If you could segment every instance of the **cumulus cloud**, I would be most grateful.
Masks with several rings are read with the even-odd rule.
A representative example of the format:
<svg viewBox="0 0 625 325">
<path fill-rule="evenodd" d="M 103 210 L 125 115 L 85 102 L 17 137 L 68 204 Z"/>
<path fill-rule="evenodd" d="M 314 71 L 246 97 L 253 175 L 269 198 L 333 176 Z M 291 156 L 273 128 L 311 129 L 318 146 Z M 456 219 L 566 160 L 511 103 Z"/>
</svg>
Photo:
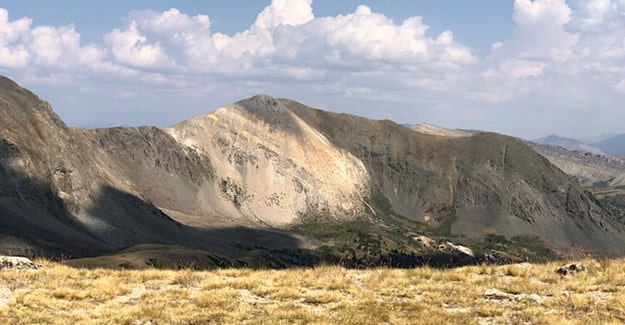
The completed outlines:
<svg viewBox="0 0 625 325">
<path fill-rule="evenodd" d="M 578 35 L 571 33 L 566 30 L 566 26 L 571 20 L 572 9 L 562 0 L 516 0 L 514 19 L 517 27 L 515 43 L 519 57 L 532 58 L 547 60 L 556 63 L 561 63 L 565 62 L 573 57 L 573 47 L 578 43 Z"/>
<path fill-rule="evenodd" d="M 261 29 L 270 29 L 279 26 L 295 26 L 304 24 L 314 19 L 312 7 L 312 0 L 274 0 L 271 4 L 262 11 L 258 16 L 254 26 Z"/>
<path fill-rule="evenodd" d="M 128 27 L 123 30 L 117 29 L 105 37 L 116 63 L 137 67 L 175 67 L 179 70 L 191 69 L 195 71 L 215 72 L 238 75 L 266 73 L 269 69 L 280 75 L 306 78 L 325 75 L 322 70 L 337 67 L 360 66 L 365 62 L 379 61 L 412 65 L 427 63 L 442 67 L 460 66 L 474 62 L 475 58 L 469 49 L 454 41 L 452 32 L 446 31 L 434 39 L 426 36 L 427 27 L 420 17 L 409 18 L 399 25 L 383 15 L 374 13 L 367 6 L 359 6 L 354 13 L 335 17 L 314 18 L 311 0 L 275 0 L 261 12 L 251 28 L 231 36 L 210 32 L 210 18 L 202 15 L 191 17 L 172 9 L 162 13 L 147 11 L 133 13 Z"/>
<path fill-rule="evenodd" d="M 314 20 L 295 31 L 285 31 L 276 34 L 283 53 L 289 53 L 290 59 L 296 61 L 313 55 L 324 60 L 322 64 L 350 65 L 354 62 L 366 62 L 387 61 L 410 65 L 419 65 L 427 62 L 436 65 L 460 65 L 472 63 L 475 59 L 470 50 L 453 40 L 453 34 L 449 31 L 444 32 L 436 38 L 431 38 L 426 35 L 428 28 L 422 21 L 422 17 L 412 17 L 403 21 L 400 25 L 396 25 L 393 21 L 382 14 L 374 13 L 367 6 L 359 6 L 353 14 L 322 18 Z M 295 44 L 294 50 L 289 51 L 289 46 Z"/>
<path fill-rule="evenodd" d="M 66 84 L 75 79 L 82 89 L 97 89 L 101 87 L 87 85 L 105 79 L 109 85 L 116 78 L 126 98 L 135 92 L 143 95 L 156 85 L 168 84 L 175 89 L 186 88 L 205 89 L 204 82 L 229 84 L 233 80 L 268 93 L 268 87 L 280 88 L 285 81 L 306 82 L 316 81 L 315 89 L 319 92 L 327 91 L 345 95 L 354 93 L 353 89 L 373 89 L 377 86 L 358 73 L 364 70 L 374 71 L 377 76 L 374 80 L 406 80 L 404 87 L 438 87 L 447 76 L 440 71 L 463 69 L 477 60 L 470 49 L 455 41 L 451 31 L 431 36 L 427 34 L 428 27 L 420 17 L 409 18 L 399 24 L 365 6 L 359 6 L 353 13 L 332 17 L 314 18 L 311 0 L 274 0 L 258 16 L 248 29 L 231 36 L 211 31 L 211 19 L 206 15 L 190 16 L 173 8 L 164 12 L 138 11 L 130 13 L 125 24 L 104 35 L 102 44 L 83 45 L 74 26 L 33 26 L 33 21 L 27 17 L 11 21 L 6 10 L 0 12 L 0 67 L 19 70 L 23 80 L 53 84 L 55 80 Z M 139 90 L 142 84 L 146 84 L 145 89 Z"/>
<path fill-rule="evenodd" d="M 617 10 L 619 6 L 618 2 L 613 4 L 611 0 L 591 0 L 584 5 L 582 15 L 581 21 L 584 27 L 591 28 L 603 22 L 606 16 L 608 16 L 612 11 Z"/>
<path fill-rule="evenodd" d="M 575 49 L 580 36 L 567 30 L 567 26 L 572 20 L 572 10 L 564 0 L 515 0 L 513 19 L 515 23 L 515 31 L 510 40 L 493 44 L 492 48 L 494 52 L 494 61 L 499 63 L 499 70 L 503 76 L 514 80 L 535 77 L 544 73 L 546 68 L 552 65 L 562 64 L 574 58 L 576 54 Z M 496 75 L 495 71 L 490 71 L 488 75 Z"/>
<path fill-rule="evenodd" d="M 106 62 L 106 50 L 94 45 L 80 45 L 80 34 L 76 31 L 74 26 L 62 26 L 58 27 L 46 26 L 32 26 L 32 18 L 21 18 L 13 21 L 9 21 L 9 14 L 7 10 L 0 8 L 0 67 L 12 69 L 23 69 L 28 68 L 29 72 L 36 74 L 43 71 L 53 71 L 59 74 L 70 72 L 74 73 L 86 70 L 109 70 L 119 72 L 124 71 L 116 68 L 110 63 Z"/>
<path fill-rule="evenodd" d="M 138 67 L 148 67 L 157 69 L 171 64 L 170 60 L 165 53 L 159 42 L 153 43 L 148 43 L 147 38 L 138 31 L 136 23 L 132 22 L 126 30 L 115 29 L 109 34 L 105 35 L 105 40 L 110 47 L 113 58 L 120 63 Z"/>
<path fill-rule="evenodd" d="M 21 68 L 25 67 L 29 60 L 30 54 L 23 44 L 21 44 L 20 39 L 29 31 L 32 20 L 27 18 L 23 18 L 12 22 L 9 19 L 9 14 L 7 10 L 0 8 L 0 66 L 11 68 Z"/>
</svg>

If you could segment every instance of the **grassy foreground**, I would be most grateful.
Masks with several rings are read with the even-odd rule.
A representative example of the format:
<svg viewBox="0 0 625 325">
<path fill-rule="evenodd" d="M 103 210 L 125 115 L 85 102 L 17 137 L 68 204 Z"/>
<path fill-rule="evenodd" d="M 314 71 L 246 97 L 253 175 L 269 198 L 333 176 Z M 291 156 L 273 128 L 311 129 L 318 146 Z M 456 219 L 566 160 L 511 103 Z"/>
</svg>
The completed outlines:
<svg viewBox="0 0 625 325">
<path fill-rule="evenodd" d="M 553 271 L 562 264 L 521 264 L 501 266 L 476 266 L 445 270 L 422 268 L 407 270 L 390 269 L 348 270 L 340 267 L 324 266 L 311 269 L 272 270 L 229 269 L 207 271 L 77 269 L 46 261 L 37 261 L 45 266 L 39 270 L 0 270 L 0 324 L 175 324 L 240 323 L 261 324 L 290 323 L 349 324 L 496 324 L 504 323 L 553 324 L 616 324 L 625 322 L 625 260 L 584 261 L 588 271 L 563 279 Z M 500 294 L 488 294 L 489 289 L 499 289 Z"/>
</svg>

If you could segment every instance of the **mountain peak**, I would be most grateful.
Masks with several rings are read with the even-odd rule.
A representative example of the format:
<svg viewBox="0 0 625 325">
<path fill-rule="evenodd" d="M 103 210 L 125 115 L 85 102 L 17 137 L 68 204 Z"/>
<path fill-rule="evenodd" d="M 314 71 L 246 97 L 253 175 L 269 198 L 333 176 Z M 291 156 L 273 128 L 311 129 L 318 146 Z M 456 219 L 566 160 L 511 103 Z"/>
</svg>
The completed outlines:
<svg viewBox="0 0 625 325">
<path fill-rule="evenodd" d="M 281 104 L 278 100 L 270 96 L 262 94 L 259 94 L 237 102 L 235 104 L 243 109 L 247 112 L 253 114 L 272 115 L 284 113 L 289 110 Z"/>
<path fill-rule="evenodd" d="M 252 117 L 261 121 L 271 126 L 272 128 L 279 129 L 291 134 L 301 135 L 301 130 L 299 124 L 293 114 L 280 100 L 264 94 L 259 94 L 252 97 L 240 101 L 235 104 L 236 107 L 241 109 Z"/>
</svg>

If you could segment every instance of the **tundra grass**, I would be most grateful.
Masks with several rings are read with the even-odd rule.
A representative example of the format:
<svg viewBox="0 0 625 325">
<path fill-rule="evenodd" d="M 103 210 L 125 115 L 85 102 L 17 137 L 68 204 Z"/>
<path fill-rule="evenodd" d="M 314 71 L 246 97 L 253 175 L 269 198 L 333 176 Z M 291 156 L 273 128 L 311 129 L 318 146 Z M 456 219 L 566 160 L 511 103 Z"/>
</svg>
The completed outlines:
<svg viewBox="0 0 625 325">
<path fill-rule="evenodd" d="M 38 270 L 0 270 L 0 324 L 292 324 L 488 324 L 511 323 L 546 324 L 617 324 L 625 322 L 625 260 L 585 260 L 586 271 L 573 276 L 561 277 L 554 272 L 560 264 L 516 264 L 499 266 L 483 265 L 441 270 L 428 267 L 401 270 L 384 268 L 354 270 L 333 266 L 322 266 L 306 269 L 271 270 L 227 269 L 207 271 L 149 269 L 145 270 L 81 269 L 45 261 L 37 261 L 45 266 Z M 495 297 L 484 294 L 488 289 L 497 289 L 505 295 Z"/>
</svg>

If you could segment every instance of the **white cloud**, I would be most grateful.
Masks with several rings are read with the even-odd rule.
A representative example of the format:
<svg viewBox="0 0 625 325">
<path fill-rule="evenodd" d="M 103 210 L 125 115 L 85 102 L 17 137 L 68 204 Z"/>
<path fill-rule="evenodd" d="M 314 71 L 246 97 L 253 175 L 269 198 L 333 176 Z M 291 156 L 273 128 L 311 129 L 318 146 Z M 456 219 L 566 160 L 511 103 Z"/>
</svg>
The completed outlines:
<svg viewBox="0 0 625 325">
<path fill-rule="evenodd" d="M 480 94 L 490 101 L 499 102 L 509 102 L 513 100 L 531 100 L 540 94 L 552 92 L 551 87 L 557 87 L 562 74 L 572 73 L 584 54 L 580 44 L 580 35 L 572 25 L 575 21 L 574 12 L 564 0 L 515 0 L 513 18 L 515 25 L 513 33 L 509 39 L 501 42 L 495 42 L 491 47 L 492 55 L 484 60 L 483 65 L 487 68 L 481 74 L 485 82 Z"/>
<path fill-rule="evenodd" d="M 0 8 L 0 65 L 9 68 L 22 68 L 26 66 L 29 60 L 29 53 L 25 47 L 19 41 L 30 28 L 32 20 L 27 18 L 23 18 L 12 22 L 9 19 L 9 14 L 7 10 Z"/>
<path fill-rule="evenodd" d="M 396 72 L 424 69 L 430 71 L 444 69 L 457 69 L 474 63 L 477 59 L 468 48 L 456 42 L 451 31 L 444 32 L 432 39 L 426 35 L 428 28 L 419 17 L 408 18 L 399 25 L 383 15 L 374 12 L 366 6 L 360 6 L 351 14 L 334 17 L 314 18 L 311 0 L 275 0 L 262 11 L 249 29 L 231 36 L 210 32 L 210 17 L 203 15 L 191 17 L 173 8 L 161 13 L 150 11 L 136 11 L 130 15 L 128 25 L 122 29 L 116 29 L 105 36 L 107 50 L 111 53 L 111 63 L 143 71 L 170 71 L 174 73 L 213 74 L 254 78 L 270 76 L 300 80 L 309 80 L 330 76 L 329 72 L 337 69 L 348 70 L 374 69 L 378 66 L 395 66 Z"/>
<path fill-rule="evenodd" d="M 159 42 L 153 43 L 149 43 L 146 37 L 138 31 L 136 23 L 132 22 L 126 30 L 122 30 L 116 29 L 105 36 L 105 40 L 110 48 L 115 60 L 123 64 L 127 64 L 131 66 L 156 69 L 171 65 L 171 61 L 165 53 Z"/>
<path fill-rule="evenodd" d="M 496 53 L 504 62 L 511 59 L 536 62 L 532 66 L 555 64 L 561 64 L 575 57 L 574 47 L 578 44 L 579 36 L 567 30 L 567 25 L 572 21 L 572 11 L 564 0 L 515 0 L 514 5 L 515 10 L 513 17 L 516 25 L 513 37 L 504 43 L 500 43 L 495 46 Z M 535 76 L 533 73 L 527 76 Z"/>
<path fill-rule="evenodd" d="M 254 26 L 261 29 L 271 29 L 280 26 L 295 26 L 304 24 L 314 19 L 312 7 L 312 0 L 274 0 L 271 4 L 262 11 L 258 16 Z"/>
<path fill-rule="evenodd" d="M 542 74 L 547 64 L 543 62 L 527 60 L 523 60 L 510 59 L 501 62 L 500 68 L 504 75 L 512 80 L 529 78 L 530 77 L 536 77 Z"/>
<path fill-rule="evenodd" d="M 595 26 L 603 22 L 604 18 L 608 15 L 615 9 L 618 9 L 618 4 L 614 5 L 611 0 L 592 0 L 587 2 L 583 8 L 582 14 L 586 17 L 581 18 L 584 27 L 590 27 Z"/>
<path fill-rule="evenodd" d="M 32 18 L 22 18 L 10 22 L 7 10 L 0 8 L 0 67 L 12 69 L 23 69 L 28 68 L 28 72 L 36 75 L 26 76 L 33 80 L 39 78 L 36 74 L 48 71 L 48 75 L 64 76 L 63 80 L 67 79 L 66 74 L 78 72 L 75 77 L 80 78 L 80 71 L 95 70 L 103 71 L 110 70 L 119 72 L 123 70 L 116 69 L 109 63 L 105 62 L 106 58 L 105 50 L 95 45 L 80 46 L 80 34 L 76 31 L 74 26 L 62 26 L 58 27 L 46 26 L 32 27 Z"/>
</svg>

